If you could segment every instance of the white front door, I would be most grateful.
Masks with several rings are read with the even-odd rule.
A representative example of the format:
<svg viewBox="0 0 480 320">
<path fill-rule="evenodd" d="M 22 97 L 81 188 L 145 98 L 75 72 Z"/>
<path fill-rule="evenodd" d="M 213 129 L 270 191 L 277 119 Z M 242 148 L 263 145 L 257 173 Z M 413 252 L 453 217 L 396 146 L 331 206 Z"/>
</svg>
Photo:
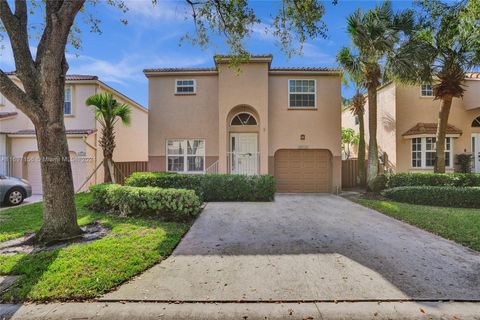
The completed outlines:
<svg viewBox="0 0 480 320">
<path fill-rule="evenodd" d="M 472 136 L 472 152 L 474 164 L 474 170 L 476 173 L 480 173 L 480 133 L 473 133 Z"/>
<path fill-rule="evenodd" d="M 259 158 L 258 149 L 258 137 L 257 133 L 231 133 L 230 138 L 230 172 L 234 174 L 253 175 L 258 174 L 258 162 Z"/>
</svg>

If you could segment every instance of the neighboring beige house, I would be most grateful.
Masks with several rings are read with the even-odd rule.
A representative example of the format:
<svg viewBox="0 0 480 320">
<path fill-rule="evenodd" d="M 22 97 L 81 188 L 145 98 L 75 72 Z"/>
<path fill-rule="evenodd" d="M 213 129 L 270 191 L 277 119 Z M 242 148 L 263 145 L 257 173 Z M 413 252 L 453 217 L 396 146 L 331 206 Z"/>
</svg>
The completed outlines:
<svg viewBox="0 0 480 320">
<path fill-rule="evenodd" d="M 272 68 L 272 55 L 255 55 L 238 68 L 229 66 L 228 56 L 217 56 L 215 68 L 164 68 L 143 70 L 149 81 L 149 169 L 153 171 L 166 171 L 196 173 L 273 174 L 277 180 L 277 192 L 336 192 L 341 186 L 341 74 L 337 69 L 321 68 Z"/>
<path fill-rule="evenodd" d="M 116 148 L 114 152 L 114 161 L 120 162 L 127 161 L 148 161 L 148 128 L 148 110 L 124 95 L 99 80 L 96 76 L 84 75 L 67 75 L 65 94 L 65 124 L 70 151 L 75 188 L 76 192 L 104 158 L 99 144 L 100 132 L 100 125 L 95 119 L 93 109 L 85 105 L 86 98 L 100 92 L 111 92 L 118 101 L 132 106 L 132 124 L 127 127 L 119 123 L 116 126 Z M 34 127 L 29 118 L 0 94 L 0 174 L 6 174 L 27 179 L 32 184 L 33 194 L 41 194 L 42 190 L 39 157 Z M 87 189 L 88 185 L 103 182 L 103 165 L 82 189 L 82 191 Z M 21 86 L 20 81 L 12 74 L 12 79 Z"/>
<path fill-rule="evenodd" d="M 378 92 L 378 131 L 377 136 L 380 156 L 386 161 L 385 166 L 388 171 L 395 172 L 412 172 L 433 171 L 435 155 L 435 139 L 439 109 L 442 101 L 433 99 L 432 87 L 429 85 L 409 86 L 390 83 L 381 87 Z M 455 169 L 456 155 L 470 152 L 474 158 L 474 172 L 480 172 L 480 73 L 469 73 L 465 81 L 466 90 L 463 99 L 454 98 L 451 109 L 447 134 L 446 149 L 447 171 L 452 173 Z M 342 126 L 353 128 L 358 132 L 358 124 L 349 111 L 344 111 L 342 115 Z M 365 119 L 368 145 L 368 112 L 366 112 Z M 368 110 L 368 103 L 365 109 Z"/>
</svg>

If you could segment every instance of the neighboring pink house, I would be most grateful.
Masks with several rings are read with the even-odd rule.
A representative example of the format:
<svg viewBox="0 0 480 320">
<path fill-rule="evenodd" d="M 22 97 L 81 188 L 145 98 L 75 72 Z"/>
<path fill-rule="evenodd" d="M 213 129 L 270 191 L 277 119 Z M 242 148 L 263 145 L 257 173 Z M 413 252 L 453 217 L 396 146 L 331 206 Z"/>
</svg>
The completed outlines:
<svg viewBox="0 0 480 320">
<path fill-rule="evenodd" d="M 433 99 L 433 91 L 430 85 L 409 86 L 390 83 L 379 88 L 377 101 L 378 105 L 378 132 L 377 136 L 380 156 L 385 162 L 385 168 L 392 172 L 418 172 L 433 171 L 435 156 L 435 139 L 439 109 L 442 101 Z M 473 168 L 474 172 L 480 172 L 480 73 L 469 73 L 465 80 L 466 91 L 462 99 L 454 98 L 451 109 L 447 133 L 446 150 L 447 172 L 453 172 L 456 168 L 456 154 L 469 153 L 473 155 Z M 348 110 L 342 113 L 342 126 L 353 128 L 358 132 L 358 123 Z M 368 144 L 368 111 L 365 116 L 367 140 Z M 365 109 L 368 110 L 368 103 Z"/>
<path fill-rule="evenodd" d="M 103 159 L 102 151 L 98 143 L 100 136 L 98 123 L 95 119 L 93 109 L 85 106 L 85 102 L 88 97 L 99 92 L 111 92 L 117 100 L 132 106 L 132 124 L 127 127 L 117 123 L 116 132 L 116 148 L 114 154 L 114 161 L 120 162 L 127 161 L 147 161 L 148 157 L 148 110 L 129 98 L 99 80 L 96 76 L 84 75 L 67 75 L 64 106 L 66 131 L 71 155 L 75 188 L 76 192 Z M 42 194 L 40 164 L 34 127 L 29 118 L 0 94 L 0 173 L 25 178 L 32 184 L 34 194 Z M 103 182 L 103 166 L 82 189 L 87 191 L 88 185 Z M 21 86 L 20 81 L 12 74 L 12 79 Z"/>
<path fill-rule="evenodd" d="M 278 192 L 334 192 L 341 187 L 341 73 L 338 69 L 322 68 L 273 68 L 271 55 L 255 55 L 237 68 L 229 66 L 229 56 L 216 56 L 214 68 L 164 68 L 143 70 L 149 81 L 149 170 L 191 173 L 227 173 L 252 175 L 269 173 L 276 177 Z"/>
</svg>

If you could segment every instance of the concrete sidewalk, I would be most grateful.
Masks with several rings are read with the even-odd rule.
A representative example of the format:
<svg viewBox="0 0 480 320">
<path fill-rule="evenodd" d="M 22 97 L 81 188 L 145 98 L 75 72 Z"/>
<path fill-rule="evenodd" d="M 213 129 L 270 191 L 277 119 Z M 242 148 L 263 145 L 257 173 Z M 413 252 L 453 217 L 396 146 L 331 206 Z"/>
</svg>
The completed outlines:
<svg viewBox="0 0 480 320">
<path fill-rule="evenodd" d="M 359 320 L 372 319 L 379 320 L 414 319 L 425 320 L 448 319 L 461 320 L 480 319 L 480 304 L 451 302 L 445 303 L 389 302 L 381 303 L 374 302 L 314 303 L 234 303 L 206 304 L 202 303 L 192 304 L 138 303 L 121 303 L 71 303 L 34 305 L 0 305 L 0 320 L 8 320 L 74 320 L 101 319 L 110 320 L 164 319 L 187 320 L 226 320 L 230 319 L 249 320 L 275 320 L 284 319 L 317 320 L 338 319 Z"/>
</svg>

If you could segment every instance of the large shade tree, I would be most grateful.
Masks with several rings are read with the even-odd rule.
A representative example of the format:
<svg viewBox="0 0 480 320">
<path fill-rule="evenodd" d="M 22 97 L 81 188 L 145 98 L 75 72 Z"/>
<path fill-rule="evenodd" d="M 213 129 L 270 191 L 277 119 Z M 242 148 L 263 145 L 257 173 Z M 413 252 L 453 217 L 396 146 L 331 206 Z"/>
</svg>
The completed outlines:
<svg viewBox="0 0 480 320">
<path fill-rule="evenodd" d="M 453 3 L 434 0 L 424 0 L 422 6 L 424 15 L 420 18 L 423 27 L 411 41 L 405 43 L 402 50 L 410 56 L 410 64 L 414 66 L 413 72 L 406 72 L 403 76 L 406 80 L 415 83 L 432 83 L 434 100 L 442 100 L 439 110 L 436 137 L 436 158 L 434 170 L 439 173 L 445 173 L 445 151 L 446 131 L 453 98 L 462 98 L 466 88 L 464 82 L 467 72 L 480 66 L 480 0 L 461 1 Z"/>
<path fill-rule="evenodd" d="M 82 232 L 78 225 L 74 197 L 73 181 L 63 115 L 64 86 L 66 73 L 69 68 L 65 53 L 68 44 L 78 45 L 78 30 L 82 30 L 77 15 L 84 14 L 93 31 L 99 31 L 98 21 L 94 14 L 89 13 L 89 8 L 98 4 L 96 0 L 0 0 L 0 37 L 8 38 L 14 55 L 16 74 L 22 85 L 18 86 L 4 70 L 0 70 L 0 92 L 19 109 L 26 114 L 33 123 L 36 131 L 38 148 L 41 160 L 40 164 L 44 196 L 43 224 L 35 239 L 40 242 L 48 242 L 76 237 Z M 247 0 L 211 0 L 199 1 L 185 0 L 186 14 L 191 16 L 196 27 L 194 33 L 185 36 L 193 42 L 204 46 L 209 44 L 211 34 L 221 35 L 234 55 L 245 56 L 243 41 L 257 24 L 261 22 Z M 287 52 L 292 43 L 301 43 L 310 37 L 324 36 L 326 28 L 321 19 L 324 13 L 323 3 L 319 0 L 284 0 L 279 3 L 279 10 L 274 14 L 272 27 L 282 46 Z M 127 5 L 121 0 L 109 0 L 104 3 L 126 10 Z M 40 23 L 36 22 L 33 29 L 29 19 L 32 12 L 42 19 Z M 31 47 L 36 47 L 36 54 L 32 53 Z"/>
<path fill-rule="evenodd" d="M 342 65 L 353 74 L 362 73 L 363 86 L 367 88 L 369 141 L 368 153 L 367 187 L 371 188 L 372 183 L 378 173 L 377 117 L 377 90 L 384 79 L 395 77 L 395 71 L 400 65 L 409 69 L 406 57 L 402 56 L 399 50 L 401 43 L 409 38 L 415 28 L 415 21 L 413 11 L 409 10 L 394 12 L 388 0 L 370 10 L 363 12 L 359 9 L 347 18 L 347 30 L 354 48 L 343 48 L 340 53 L 339 59 Z"/>
</svg>

